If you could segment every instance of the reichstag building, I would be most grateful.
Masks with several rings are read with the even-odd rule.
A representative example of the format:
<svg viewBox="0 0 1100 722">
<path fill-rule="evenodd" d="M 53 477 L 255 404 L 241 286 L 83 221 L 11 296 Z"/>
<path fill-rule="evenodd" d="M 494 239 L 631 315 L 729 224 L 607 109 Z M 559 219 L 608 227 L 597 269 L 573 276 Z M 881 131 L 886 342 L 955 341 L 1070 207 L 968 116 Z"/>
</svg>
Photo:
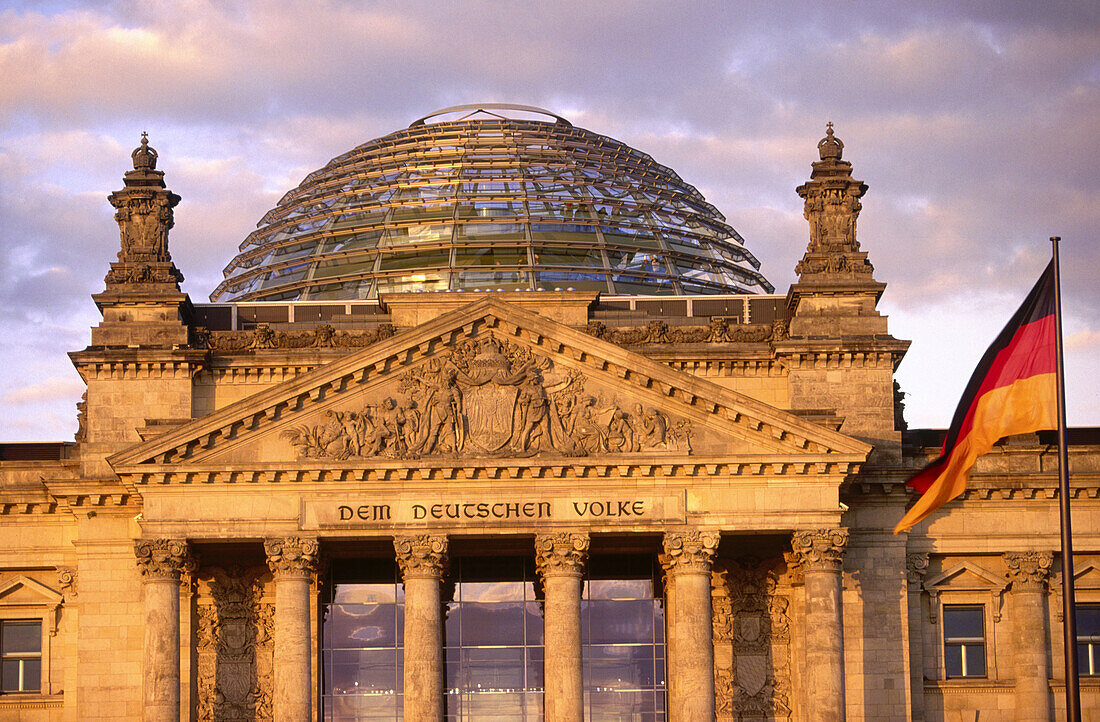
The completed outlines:
<svg viewBox="0 0 1100 722">
<path fill-rule="evenodd" d="M 288 192 L 240 245 L 207 303 L 182 293 L 169 237 L 179 197 L 170 190 L 171 157 L 159 158 L 144 136 L 110 201 L 120 231 L 119 250 L 94 301 L 103 318 L 71 360 L 86 384 L 75 442 L 0 444 L 0 720 L 527 721 L 1047 721 L 1064 718 L 1056 460 L 1051 433 L 1010 437 L 981 459 L 967 493 L 905 535 L 891 532 L 913 499 L 903 482 L 940 451 L 944 431 L 907 429 L 894 373 L 908 350 L 876 307 L 887 284 L 872 266 L 875 248 L 904 238 L 857 239 L 857 221 L 866 190 L 830 123 L 823 139 L 806 138 L 807 181 L 796 188 L 808 224 L 795 284 L 776 292 L 746 241 L 688 181 L 647 154 L 538 108 L 493 104 L 448 108 L 335 157 Z M 1100 710 L 1100 430 L 1074 429 L 1071 455 L 1083 707 Z"/>
</svg>

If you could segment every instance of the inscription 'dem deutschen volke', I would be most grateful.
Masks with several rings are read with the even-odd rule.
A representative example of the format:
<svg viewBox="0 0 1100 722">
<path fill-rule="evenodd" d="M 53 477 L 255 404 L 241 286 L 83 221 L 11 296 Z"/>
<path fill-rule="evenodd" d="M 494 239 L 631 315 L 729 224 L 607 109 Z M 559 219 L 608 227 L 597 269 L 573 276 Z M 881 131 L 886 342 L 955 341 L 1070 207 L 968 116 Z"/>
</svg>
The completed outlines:
<svg viewBox="0 0 1100 722">
<path fill-rule="evenodd" d="M 675 520 L 683 516 L 682 496 L 674 495 L 578 499 L 562 498 L 482 501 L 474 500 L 381 500 L 362 503 L 340 500 L 327 501 L 313 500 L 306 503 L 303 527 L 347 527 L 412 524 L 417 525 L 441 522 L 463 525 L 491 525 L 508 524 L 599 521 L 603 523 L 628 523 Z"/>
</svg>

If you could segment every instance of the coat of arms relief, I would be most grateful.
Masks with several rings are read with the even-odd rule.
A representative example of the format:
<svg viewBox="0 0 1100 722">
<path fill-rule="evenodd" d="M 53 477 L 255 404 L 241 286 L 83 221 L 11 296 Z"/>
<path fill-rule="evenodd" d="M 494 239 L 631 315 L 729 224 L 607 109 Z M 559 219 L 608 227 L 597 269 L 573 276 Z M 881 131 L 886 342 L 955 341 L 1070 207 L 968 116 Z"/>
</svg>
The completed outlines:
<svg viewBox="0 0 1100 722">
<path fill-rule="evenodd" d="M 625 408 L 604 393 L 587 391 L 585 375 L 575 370 L 560 368 L 550 358 L 533 354 L 529 348 L 490 337 L 463 341 L 449 353 L 399 377 L 397 393 L 354 409 L 326 411 L 323 423 L 300 425 L 282 433 L 303 458 L 331 459 L 370 458 L 419 458 L 441 456 L 529 457 L 547 455 L 578 457 L 603 453 L 661 452 L 692 453 L 692 426 L 688 420 L 674 419 L 659 409 L 635 403 Z"/>
</svg>

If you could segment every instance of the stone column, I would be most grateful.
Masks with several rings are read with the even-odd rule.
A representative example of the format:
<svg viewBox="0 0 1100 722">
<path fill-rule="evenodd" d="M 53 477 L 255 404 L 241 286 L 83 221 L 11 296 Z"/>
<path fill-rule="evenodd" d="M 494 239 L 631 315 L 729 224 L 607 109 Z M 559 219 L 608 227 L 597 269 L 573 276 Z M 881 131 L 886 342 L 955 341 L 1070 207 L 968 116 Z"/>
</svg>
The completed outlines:
<svg viewBox="0 0 1100 722">
<path fill-rule="evenodd" d="M 924 670 L 922 592 L 922 584 L 928 569 L 929 561 L 929 553 L 908 553 L 906 557 L 907 609 L 909 636 L 909 654 L 911 701 L 911 718 L 913 722 L 924 722 Z"/>
<path fill-rule="evenodd" d="M 720 538 L 719 532 L 692 530 L 665 532 L 663 543 L 664 553 L 658 557 L 666 576 L 666 593 L 668 597 L 667 672 L 669 722 L 698 722 L 715 719 L 711 591 L 711 564 L 716 554 Z"/>
<path fill-rule="evenodd" d="M 796 531 L 792 537 L 792 545 L 803 571 L 805 598 L 805 623 L 806 669 L 804 680 L 807 691 L 806 720 L 813 722 L 842 722 L 845 718 L 845 691 L 843 645 L 843 622 L 841 610 L 841 578 L 843 554 L 849 539 L 848 530 L 844 528 Z"/>
<path fill-rule="evenodd" d="M 273 717 L 276 722 L 307 722 L 312 719 L 312 698 L 310 582 L 316 568 L 319 545 L 316 539 L 296 537 L 265 540 L 264 544 L 268 565 L 275 579 L 273 702 Z"/>
<path fill-rule="evenodd" d="M 135 553 L 139 568 L 143 576 L 144 616 L 144 650 L 142 674 L 143 719 L 149 722 L 179 722 L 181 718 L 181 656 L 180 633 L 180 583 L 182 575 L 193 563 L 185 540 L 161 539 L 140 539 L 135 542 Z"/>
<path fill-rule="evenodd" d="M 1051 698 L 1048 678 L 1050 662 L 1045 620 L 1047 609 L 1045 597 L 1045 587 L 1049 578 L 1053 557 L 1050 552 L 1029 551 L 1004 553 L 1003 557 L 1011 587 L 1011 612 L 1012 616 L 1013 664 L 1015 680 L 1015 722 L 1051 722 Z"/>
<path fill-rule="evenodd" d="M 443 718 L 444 705 L 443 694 L 442 629 L 440 583 L 446 572 L 448 540 L 445 535 L 422 534 L 395 537 L 394 546 L 404 585 L 404 722 L 440 722 Z"/>
<path fill-rule="evenodd" d="M 590 540 L 587 534 L 563 532 L 536 535 L 535 544 L 537 569 L 544 589 L 544 718 L 546 722 L 584 722 L 584 717 L 580 611 L 583 569 L 586 564 Z"/>
</svg>

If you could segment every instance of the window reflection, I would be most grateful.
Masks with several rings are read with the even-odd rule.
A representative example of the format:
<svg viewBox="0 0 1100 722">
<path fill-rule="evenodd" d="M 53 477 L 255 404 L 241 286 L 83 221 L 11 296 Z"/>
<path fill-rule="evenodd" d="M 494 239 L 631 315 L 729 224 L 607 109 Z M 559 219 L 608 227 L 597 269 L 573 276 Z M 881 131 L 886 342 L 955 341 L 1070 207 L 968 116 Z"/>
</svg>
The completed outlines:
<svg viewBox="0 0 1100 722">
<path fill-rule="evenodd" d="M 590 561 L 582 596 L 582 645 L 586 716 L 587 720 L 617 720 L 621 719 L 663 721 L 665 717 L 664 621 L 658 570 L 652 554 L 607 557 L 594 556 Z"/>
<path fill-rule="evenodd" d="M 322 604 L 322 699 L 323 719 L 327 722 L 349 722 L 361 720 L 399 720 L 402 716 L 404 599 L 393 560 L 336 560 L 332 566 L 328 599 Z"/>
</svg>

